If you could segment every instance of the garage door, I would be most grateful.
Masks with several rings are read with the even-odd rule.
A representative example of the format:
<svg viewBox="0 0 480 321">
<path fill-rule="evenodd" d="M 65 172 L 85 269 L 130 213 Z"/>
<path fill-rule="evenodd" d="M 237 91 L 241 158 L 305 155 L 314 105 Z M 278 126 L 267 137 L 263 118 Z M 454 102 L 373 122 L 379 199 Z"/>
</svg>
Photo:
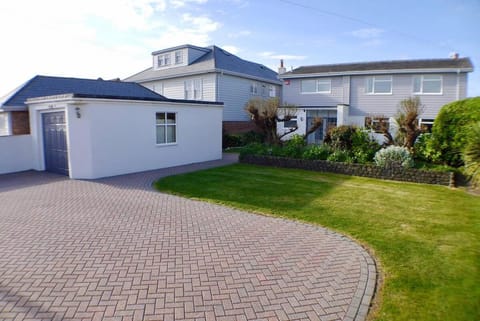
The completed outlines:
<svg viewBox="0 0 480 321">
<path fill-rule="evenodd" d="M 44 144 L 45 166 L 46 170 L 52 172 L 64 175 L 69 175 L 68 160 L 68 154 L 66 134 L 65 112 L 54 112 L 52 113 L 44 113 L 42 116 L 43 132 Z"/>
</svg>

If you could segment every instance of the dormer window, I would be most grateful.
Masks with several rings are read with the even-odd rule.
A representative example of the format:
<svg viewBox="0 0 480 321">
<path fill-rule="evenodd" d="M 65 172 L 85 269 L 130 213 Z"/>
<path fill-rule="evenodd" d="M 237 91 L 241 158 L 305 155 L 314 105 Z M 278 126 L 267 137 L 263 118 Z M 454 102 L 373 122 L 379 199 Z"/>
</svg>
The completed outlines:
<svg viewBox="0 0 480 321">
<path fill-rule="evenodd" d="M 167 66 L 171 64 L 171 61 L 170 54 L 164 54 L 157 56 L 157 63 L 158 67 Z"/>
<path fill-rule="evenodd" d="M 175 54 L 175 64 L 182 64 L 183 62 L 183 52 L 181 51 L 176 51 Z"/>
</svg>

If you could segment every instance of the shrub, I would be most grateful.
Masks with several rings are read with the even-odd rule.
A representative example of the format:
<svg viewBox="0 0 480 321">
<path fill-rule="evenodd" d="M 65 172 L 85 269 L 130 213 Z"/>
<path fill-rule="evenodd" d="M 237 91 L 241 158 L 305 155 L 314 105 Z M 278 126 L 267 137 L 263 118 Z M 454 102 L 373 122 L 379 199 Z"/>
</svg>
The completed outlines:
<svg viewBox="0 0 480 321">
<path fill-rule="evenodd" d="M 239 136 L 241 135 L 225 134 L 223 135 L 222 146 L 223 148 L 238 147 L 243 146 L 241 137 Z"/>
<path fill-rule="evenodd" d="M 440 152 L 440 161 L 456 167 L 463 165 L 463 159 L 462 154 L 464 149 L 467 144 L 468 137 L 472 127 L 475 123 L 480 122 L 480 97 L 466 99 L 448 104 L 442 107 L 435 121 L 432 129 L 432 133 L 434 137 L 434 147 Z"/>
<path fill-rule="evenodd" d="M 354 136 L 358 129 L 354 126 L 348 125 L 343 125 L 338 127 L 333 127 L 328 131 L 326 136 L 324 142 L 325 143 L 335 149 L 347 150 L 351 150 L 353 145 Z"/>
<path fill-rule="evenodd" d="M 380 149 L 375 155 L 374 160 L 377 165 L 383 167 L 388 167 L 392 166 L 399 165 L 405 168 L 413 167 L 414 163 L 412 157 L 407 148 L 398 146 L 389 146 L 386 148 Z"/>
<path fill-rule="evenodd" d="M 337 162 L 354 163 L 354 160 L 350 153 L 344 150 L 336 149 L 338 150 L 334 150 L 327 158 L 328 161 Z"/>
<path fill-rule="evenodd" d="M 267 147 L 263 144 L 259 143 L 251 143 L 242 148 L 240 152 L 240 157 L 247 155 L 268 155 L 269 151 Z"/>
<path fill-rule="evenodd" d="M 289 157 L 294 158 L 301 158 L 304 149 L 306 145 L 306 143 L 303 137 L 299 135 L 295 134 L 288 140 L 284 142 L 284 145 L 282 149 L 282 155 L 278 155 L 281 156 Z"/>
<path fill-rule="evenodd" d="M 256 132 L 252 130 L 243 134 L 242 133 L 241 139 L 242 137 L 242 143 L 243 145 L 247 145 L 253 143 L 262 143 L 264 140 L 265 139 L 264 134 L 257 132 Z"/>
<path fill-rule="evenodd" d="M 472 127 L 472 130 L 468 138 L 467 146 L 466 146 L 464 154 L 465 167 L 465 171 L 471 178 L 473 186 L 480 186 L 480 122 Z"/>
<path fill-rule="evenodd" d="M 360 129 L 357 129 L 352 137 L 352 153 L 355 161 L 359 163 L 365 163 L 372 162 L 376 152 L 381 148 L 380 144 L 376 140 L 370 136 L 368 132 Z"/>
<path fill-rule="evenodd" d="M 415 142 L 414 147 L 414 157 L 421 161 L 427 162 L 436 163 L 440 160 L 441 154 L 439 150 L 435 146 L 433 135 L 430 133 L 424 133 L 419 136 Z"/>
<path fill-rule="evenodd" d="M 328 146 L 324 145 L 319 145 L 321 146 L 315 145 L 311 145 L 307 147 L 304 149 L 302 156 L 303 159 L 318 160 L 326 160 L 331 152 L 331 150 Z"/>
<path fill-rule="evenodd" d="M 264 139 L 264 135 L 260 133 L 253 131 L 248 131 L 250 132 L 239 134 L 224 134 L 223 137 L 222 146 L 223 148 L 238 147 L 244 146 L 253 143 L 262 143 Z"/>
</svg>

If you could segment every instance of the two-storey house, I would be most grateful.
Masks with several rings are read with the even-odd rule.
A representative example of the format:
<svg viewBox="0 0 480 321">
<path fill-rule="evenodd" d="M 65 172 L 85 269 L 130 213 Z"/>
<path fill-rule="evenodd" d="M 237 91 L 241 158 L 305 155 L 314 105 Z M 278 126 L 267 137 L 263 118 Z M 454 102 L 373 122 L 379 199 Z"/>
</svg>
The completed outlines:
<svg viewBox="0 0 480 321">
<path fill-rule="evenodd" d="M 202 47 L 187 45 L 164 49 L 152 53 L 152 66 L 124 80 L 136 82 L 168 98 L 175 99 L 185 99 L 224 102 L 223 122 L 224 128 L 227 132 L 239 132 L 253 129 L 253 125 L 244 109 L 247 102 L 253 97 L 267 98 L 272 97 L 280 97 L 281 82 L 277 77 L 277 73 L 263 65 L 244 60 L 216 46 Z"/>
<path fill-rule="evenodd" d="M 401 100 L 415 96 L 419 97 L 424 107 L 419 122 L 430 126 L 442 106 L 450 102 L 465 98 L 467 85 L 467 73 L 473 71 L 473 66 L 469 58 L 460 58 L 456 55 L 449 59 L 404 60 L 305 66 L 281 73 L 278 77 L 283 80 L 283 102 L 294 104 L 298 106 L 296 119 L 287 123 L 279 123 L 279 130 L 283 131 L 288 127 L 298 126 L 297 133 L 301 134 L 307 131 L 315 117 L 321 117 L 324 125 L 308 137 L 308 143 L 321 143 L 329 127 L 350 124 L 360 126 L 371 125 L 380 118 L 391 119 L 397 112 Z"/>
</svg>

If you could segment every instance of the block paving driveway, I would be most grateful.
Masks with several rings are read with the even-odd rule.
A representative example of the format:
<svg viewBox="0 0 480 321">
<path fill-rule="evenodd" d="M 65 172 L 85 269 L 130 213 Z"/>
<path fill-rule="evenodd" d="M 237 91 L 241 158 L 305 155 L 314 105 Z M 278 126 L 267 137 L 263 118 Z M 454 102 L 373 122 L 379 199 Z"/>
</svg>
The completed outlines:
<svg viewBox="0 0 480 321">
<path fill-rule="evenodd" d="M 73 180 L 50 173 L 34 172 L 0 175 L 0 320 L 304 320 L 364 320 L 374 291 L 376 271 L 374 261 L 364 249 L 347 238 L 322 228 L 291 221 L 252 214 L 212 204 L 159 193 L 150 187 L 153 180 L 163 176 L 226 164 L 235 160 L 224 160 L 91 181 Z"/>
</svg>

